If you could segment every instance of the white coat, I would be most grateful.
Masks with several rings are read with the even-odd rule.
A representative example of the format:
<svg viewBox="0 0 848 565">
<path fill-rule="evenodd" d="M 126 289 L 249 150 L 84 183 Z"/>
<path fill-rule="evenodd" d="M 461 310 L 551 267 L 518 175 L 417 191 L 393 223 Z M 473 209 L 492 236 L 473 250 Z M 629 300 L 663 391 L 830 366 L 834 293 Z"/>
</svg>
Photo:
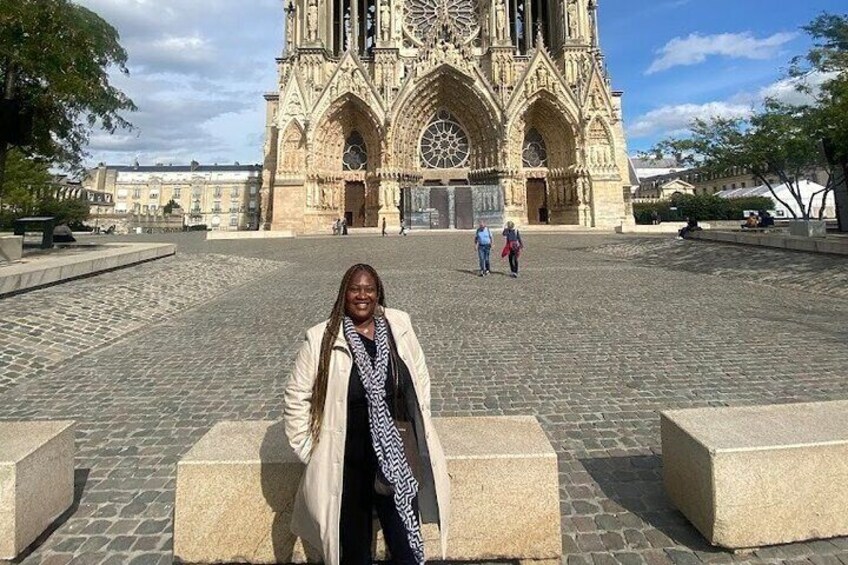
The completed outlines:
<svg viewBox="0 0 848 565">
<path fill-rule="evenodd" d="M 284 414 L 285 432 L 291 447 L 306 467 L 295 501 L 291 525 L 293 533 L 321 552 L 327 565 L 338 565 L 340 561 L 339 531 L 346 433 L 348 387 L 353 359 L 341 328 L 331 355 L 323 421 L 317 445 L 314 450 L 309 428 L 313 384 L 317 376 L 321 343 L 327 321 L 307 330 L 305 340 L 298 353 L 284 396 Z M 391 328 L 400 359 L 407 365 L 418 400 L 432 475 L 432 484 L 422 485 L 418 494 L 423 521 L 429 521 L 424 513 L 437 517 L 441 536 L 442 559 L 446 559 L 449 508 L 450 485 L 444 453 L 431 419 L 430 402 L 430 379 L 424 355 L 407 313 L 387 308 L 385 314 Z M 427 491 L 437 507 L 425 513 Z"/>
</svg>

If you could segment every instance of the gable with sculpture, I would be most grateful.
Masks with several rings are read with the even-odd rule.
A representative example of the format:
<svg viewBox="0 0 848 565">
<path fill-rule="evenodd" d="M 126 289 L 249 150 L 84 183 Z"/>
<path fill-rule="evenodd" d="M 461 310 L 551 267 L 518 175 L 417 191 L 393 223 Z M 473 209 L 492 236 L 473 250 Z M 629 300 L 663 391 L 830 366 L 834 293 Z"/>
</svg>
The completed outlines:
<svg viewBox="0 0 848 565">
<path fill-rule="evenodd" d="M 521 225 L 542 223 L 606 227 L 632 222 L 629 210 L 629 183 L 626 146 L 622 126 L 620 93 L 612 92 L 598 41 L 597 0 L 292 0 L 286 9 L 286 47 L 278 63 L 279 90 L 266 96 L 267 116 L 261 212 L 263 229 L 292 230 L 299 233 L 326 232 L 334 219 L 344 217 L 352 227 L 399 224 L 402 218 L 412 227 L 469 228 L 481 220 L 496 224 L 511 220 Z"/>
</svg>

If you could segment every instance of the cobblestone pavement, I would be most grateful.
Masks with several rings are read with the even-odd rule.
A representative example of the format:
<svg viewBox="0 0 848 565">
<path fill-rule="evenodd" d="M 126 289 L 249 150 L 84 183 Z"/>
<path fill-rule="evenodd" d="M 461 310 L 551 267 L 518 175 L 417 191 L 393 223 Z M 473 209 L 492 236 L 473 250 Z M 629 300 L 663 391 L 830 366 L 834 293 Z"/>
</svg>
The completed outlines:
<svg viewBox="0 0 848 565">
<path fill-rule="evenodd" d="M 68 283 L 59 287 L 27 293 L 18 298 L 3 301 L 0 311 L 0 394 L 23 378 L 31 378 L 42 371 L 48 370 L 77 355 L 94 350 L 137 330 L 148 327 L 152 323 L 209 300 L 218 294 L 264 275 L 267 271 L 282 267 L 285 263 L 227 255 L 177 255 L 171 258 Z"/>
<path fill-rule="evenodd" d="M 559 455 L 563 542 L 566 563 L 848 563 L 848 538 L 795 544 L 736 555 L 712 549 L 669 503 L 662 490 L 658 410 L 685 407 L 848 399 L 848 300 L 837 292 L 844 275 L 838 264 L 788 252 L 776 252 L 758 268 L 771 285 L 751 284 L 737 275 L 750 266 L 751 256 L 732 247 L 691 242 L 672 248 L 661 240 L 589 235 L 535 235 L 529 239 L 521 279 L 509 279 L 501 262 L 485 280 L 474 276 L 474 250 L 468 234 L 396 238 L 363 237 L 208 243 L 191 233 L 176 237 L 182 256 L 211 261 L 226 256 L 288 262 L 288 268 L 264 263 L 257 277 L 188 310 L 151 317 L 145 327 L 51 369 L 20 378 L 17 385 L 0 394 L 0 419 L 76 418 L 79 503 L 68 518 L 24 560 L 23 564 L 108 563 L 171 563 L 175 463 L 218 420 L 279 419 L 285 378 L 304 329 L 328 315 L 343 269 L 357 261 L 371 261 L 385 278 L 389 304 L 410 311 L 426 352 L 433 379 L 433 412 L 437 415 L 531 414 L 538 417 Z M 804 268 L 809 279 L 837 291 L 813 295 L 795 278 L 780 279 L 782 271 Z M 47 302 L 74 293 L 65 285 L 40 291 Z M 110 288 L 107 277 L 83 281 L 102 293 Z M 615 245 L 637 243 L 641 250 L 625 256 Z M 0 302 L 4 310 L 31 298 L 23 295 Z M 182 284 L 191 288 L 198 282 L 188 275 Z"/>
<path fill-rule="evenodd" d="M 671 238 L 634 238 L 628 241 L 606 244 L 590 250 L 609 256 L 633 260 L 642 265 L 676 269 L 698 273 L 711 274 L 756 283 L 795 289 L 844 298 L 848 298 L 848 260 L 840 256 L 785 251 L 773 249 L 703 242 L 678 240 Z"/>
</svg>

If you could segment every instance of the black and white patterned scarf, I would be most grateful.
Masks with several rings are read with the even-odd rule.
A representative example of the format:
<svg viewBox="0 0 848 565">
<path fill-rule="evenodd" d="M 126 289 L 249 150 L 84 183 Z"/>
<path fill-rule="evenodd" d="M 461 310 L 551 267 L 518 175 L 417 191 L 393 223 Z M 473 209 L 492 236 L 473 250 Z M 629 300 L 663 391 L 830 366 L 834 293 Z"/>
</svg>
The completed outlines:
<svg viewBox="0 0 848 565">
<path fill-rule="evenodd" d="M 343 323 L 344 334 L 353 354 L 367 397 L 370 433 L 373 447 L 378 461 L 380 471 L 394 490 L 393 496 L 396 508 L 404 524 L 409 544 L 418 563 L 424 564 L 423 542 L 418 517 L 413 507 L 413 501 L 417 495 L 419 486 L 413 475 L 405 455 L 402 441 L 386 401 L 385 389 L 390 357 L 388 326 L 384 317 L 375 317 L 375 331 L 376 355 L 373 362 L 358 334 L 351 319 L 346 316 Z"/>
</svg>

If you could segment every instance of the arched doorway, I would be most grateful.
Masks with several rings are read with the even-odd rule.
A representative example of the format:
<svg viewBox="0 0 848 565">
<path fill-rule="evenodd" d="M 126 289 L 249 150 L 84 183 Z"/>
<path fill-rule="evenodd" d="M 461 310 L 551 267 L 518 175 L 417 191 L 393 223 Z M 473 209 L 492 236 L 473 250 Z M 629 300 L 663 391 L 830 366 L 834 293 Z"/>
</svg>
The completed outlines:
<svg viewBox="0 0 848 565">
<path fill-rule="evenodd" d="M 443 66 L 429 74 L 417 89 L 400 99 L 395 115 L 393 152 L 397 165 L 410 180 L 403 190 L 403 214 L 409 226 L 423 228 L 469 228 L 481 219 L 491 223 L 501 223 L 503 215 L 503 200 L 500 187 L 495 183 L 488 184 L 475 173 L 492 165 L 497 154 L 500 136 L 497 107 L 475 83 L 473 79 L 448 66 Z"/>
<path fill-rule="evenodd" d="M 333 204 L 322 213 L 330 221 L 340 217 L 346 218 L 349 227 L 374 227 L 378 226 L 379 194 L 379 182 L 375 174 L 379 166 L 382 135 L 376 118 L 363 101 L 349 92 L 333 102 L 318 124 L 314 144 L 316 159 L 316 182 L 321 190 L 335 195 L 332 200 Z"/>
</svg>

